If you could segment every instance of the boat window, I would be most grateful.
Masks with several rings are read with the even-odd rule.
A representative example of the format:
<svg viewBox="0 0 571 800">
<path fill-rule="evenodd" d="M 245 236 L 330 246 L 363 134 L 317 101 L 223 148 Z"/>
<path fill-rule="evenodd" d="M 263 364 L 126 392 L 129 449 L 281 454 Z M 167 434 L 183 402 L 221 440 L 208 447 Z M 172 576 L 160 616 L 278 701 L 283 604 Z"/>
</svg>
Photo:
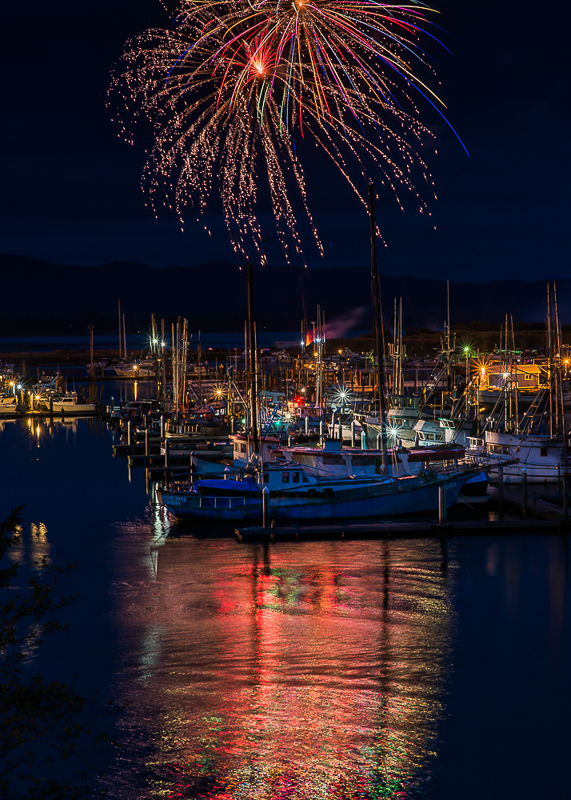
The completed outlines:
<svg viewBox="0 0 571 800">
<path fill-rule="evenodd" d="M 282 475 L 282 481 L 285 485 L 285 483 L 289 483 L 290 476 L 289 472 L 283 472 Z"/>
<path fill-rule="evenodd" d="M 300 481 L 300 473 L 296 472 L 292 473 L 292 479 L 294 483 L 299 483 Z"/>
<path fill-rule="evenodd" d="M 534 377 L 530 374 L 525 373 L 525 380 L 527 380 L 531 381 L 533 378 Z"/>
<path fill-rule="evenodd" d="M 247 448 L 246 444 L 241 444 L 240 448 L 242 453 L 246 453 L 247 452 Z"/>
<path fill-rule="evenodd" d="M 548 453 L 548 452 L 547 448 L 540 448 L 540 456 L 543 457 L 547 457 Z"/>
</svg>

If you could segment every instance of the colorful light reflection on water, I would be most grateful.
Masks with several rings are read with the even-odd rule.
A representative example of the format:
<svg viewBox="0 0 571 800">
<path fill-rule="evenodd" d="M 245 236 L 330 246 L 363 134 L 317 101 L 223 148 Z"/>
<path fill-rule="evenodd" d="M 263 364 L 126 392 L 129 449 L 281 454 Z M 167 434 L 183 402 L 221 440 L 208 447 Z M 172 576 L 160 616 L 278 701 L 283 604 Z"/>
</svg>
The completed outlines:
<svg viewBox="0 0 571 800">
<path fill-rule="evenodd" d="M 146 751 L 149 796 L 208 798 L 404 798 L 430 774 L 443 704 L 445 667 L 454 634 L 455 615 L 448 598 L 450 576 L 443 566 L 438 542 L 370 542 L 365 549 L 361 543 L 314 543 L 308 548 L 294 544 L 242 546 L 229 540 L 170 539 L 156 552 L 155 588 L 141 607 L 140 586 L 122 594 L 125 605 L 117 615 L 118 627 L 127 619 L 126 636 L 139 637 L 138 659 L 123 676 L 123 689 L 134 701 L 125 723 L 127 753 L 113 782 L 115 794 L 122 780 L 127 797 L 131 774 Z"/>
</svg>

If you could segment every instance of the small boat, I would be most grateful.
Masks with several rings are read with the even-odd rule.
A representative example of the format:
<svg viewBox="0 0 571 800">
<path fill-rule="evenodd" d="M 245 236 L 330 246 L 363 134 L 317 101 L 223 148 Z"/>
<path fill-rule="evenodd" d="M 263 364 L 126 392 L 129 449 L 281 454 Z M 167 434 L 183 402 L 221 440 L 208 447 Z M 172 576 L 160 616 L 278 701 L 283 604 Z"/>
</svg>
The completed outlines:
<svg viewBox="0 0 571 800">
<path fill-rule="evenodd" d="M 51 413 L 55 416 L 82 416 L 93 415 L 97 413 L 98 409 L 96 405 L 86 401 L 75 392 L 69 392 L 61 394 L 53 392 L 54 393 L 44 393 L 36 397 L 35 402 L 35 407 L 38 411 Z"/>
<path fill-rule="evenodd" d="M 14 416 L 19 413 L 20 408 L 18 396 L 11 395 L 13 396 L 0 397 L 0 416 Z"/>
<path fill-rule="evenodd" d="M 149 353 L 144 359 L 120 362 L 114 365 L 115 374 L 119 377 L 126 378 L 134 378 L 139 380 L 151 378 L 155 376 L 155 361 Z"/>
</svg>

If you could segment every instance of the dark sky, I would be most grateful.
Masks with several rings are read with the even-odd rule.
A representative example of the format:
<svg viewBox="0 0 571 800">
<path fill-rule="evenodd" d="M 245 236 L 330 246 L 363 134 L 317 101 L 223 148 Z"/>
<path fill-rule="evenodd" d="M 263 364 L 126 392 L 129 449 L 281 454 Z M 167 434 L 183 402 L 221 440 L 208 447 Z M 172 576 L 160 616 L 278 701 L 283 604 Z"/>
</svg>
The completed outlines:
<svg viewBox="0 0 571 800">
<path fill-rule="evenodd" d="M 479 279 L 557 277 L 567 276 L 570 200 L 568 44 L 564 4 L 545 6 L 508 0 L 493 5 L 441 0 L 436 3 L 451 56 L 435 45 L 430 51 L 438 59 L 439 93 L 448 106 L 447 115 L 470 151 L 470 158 L 427 105 L 420 105 L 423 121 L 439 135 L 438 155 L 429 161 L 439 199 L 431 203 L 433 225 L 413 210 L 403 214 L 385 197 L 377 214 L 388 246 L 381 250 L 381 270 L 393 274 L 428 276 L 455 281 Z M 208 259 L 235 261 L 220 215 L 213 213 L 208 220 L 215 235 L 210 239 L 198 225 L 189 224 L 183 236 L 175 219 L 166 215 L 157 221 L 146 208 L 139 181 L 144 161 L 144 141 L 130 147 L 119 139 L 105 104 L 110 72 L 128 37 L 153 25 L 168 26 L 168 17 L 158 0 L 103 0 L 89 5 L 62 0 L 5 4 L 1 13 L 2 47 L 2 85 L 0 250 L 66 264 L 92 265 L 118 260 L 140 261 L 156 266 L 199 263 Z M 327 251 L 323 260 L 307 245 L 309 266 L 368 265 L 368 221 L 348 193 L 334 194 L 326 177 L 309 174 L 312 209 Z M 283 258 L 268 236 L 268 253 L 273 264 L 283 263 Z"/>
</svg>

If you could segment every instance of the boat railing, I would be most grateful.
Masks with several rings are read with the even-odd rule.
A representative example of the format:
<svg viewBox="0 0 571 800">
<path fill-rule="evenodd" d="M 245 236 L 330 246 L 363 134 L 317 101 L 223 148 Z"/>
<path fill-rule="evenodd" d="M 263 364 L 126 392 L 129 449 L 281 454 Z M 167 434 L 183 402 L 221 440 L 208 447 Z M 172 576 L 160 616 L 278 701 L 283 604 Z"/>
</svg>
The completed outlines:
<svg viewBox="0 0 571 800">
<path fill-rule="evenodd" d="M 235 497 L 223 496 L 199 496 L 199 508 L 230 509 L 237 507 L 246 505 L 246 497 L 240 496 Z"/>
<path fill-rule="evenodd" d="M 485 471 L 515 464 L 519 462 L 519 459 L 507 456 L 490 456 L 486 454 L 472 454 L 466 453 L 463 458 L 454 460 L 453 462 L 448 462 L 440 468 L 435 470 L 438 475 L 449 475 L 459 471 L 472 470 L 479 468 Z"/>
<path fill-rule="evenodd" d="M 466 465 L 480 466 L 484 471 L 501 467 L 510 466 L 519 463 L 520 459 L 506 454 L 496 454 L 485 452 L 473 454 L 466 453 L 465 459 Z"/>
</svg>

